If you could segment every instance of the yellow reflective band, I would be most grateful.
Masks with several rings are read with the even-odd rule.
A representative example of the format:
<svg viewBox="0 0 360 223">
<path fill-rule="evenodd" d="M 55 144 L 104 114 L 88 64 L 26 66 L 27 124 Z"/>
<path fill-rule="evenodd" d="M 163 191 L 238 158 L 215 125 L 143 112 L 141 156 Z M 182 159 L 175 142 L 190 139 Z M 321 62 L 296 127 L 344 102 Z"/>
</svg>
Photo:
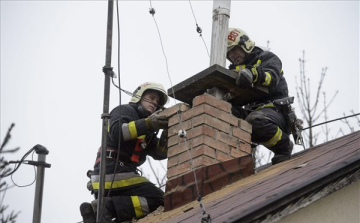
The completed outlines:
<svg viewBox="0 0 360 223">
<path fill-rule="evenodd" d="M 256 64 L 256 66 L 260 66 L 262 61 L 259 59 Z M 255 66 L 255 65 L 254 64 L 254 66 Z"/>
<path fill-rule="evenodd" d="M 264 146 L 270 148 L 268 147 L 272 147 L 274 146 L 281 140 L 282 136 L 282 131 L 278 126 L 278 129 L 276 133 L 269 141 L 262 143 Z"/>
<path fill-rule="evenodd" d="M 146 135 L 142 135 L 137 138 L 144 139 L 146 138 Z"/>
<path fill-rule="evenodd" d="M 255 111 L 259 110 L 263 108 L 271 107 L 275 107 L 276 106 L 272 103 L 267 103 L 269 104 L 265 104 L 256 108 Z"/>
<path fill-rule="evenodd" d="M 137 196 L 131 196 L 131 198 L 134 208 L 136 214 L 136 218 L 141 218 L 143 215 L 142 209 L 139 197 Z"/>
<path fill-rule="evenodd" d="M 130 134 L 131 139 L 133 139 L 137 138 L 137 131 L 136 126 L 134 121 L 130 121 L 132 122 L 129 122 L 128 126 Z"/>
<path fill-rule="evenodd" d="M 118 188 L 125 187 L 141 183 L 147 182 L 149 181 L 145 179 L 147 178 L 141 177 L 135 177 L 131 178 L 123 180 L 114 181 L 112 185 L 112 188 Z M 98 190 L 99 188 L 99 182 L 93 182 L 92 185 L 94 190 Z M 110 189 L 111 183 L 113 182 L 105 182 L 105 189 Z"/>
<path fill-rule="evenodd" d="M 266 72 L 265 73 L 265 81 L 261 84 L 264 86 L 268 86 L 269 85 L 271 81 L 271 77 L 270 73 Z"/>
<path fill-rule="evenodd" d="M 257 82 L 258 78 L 258 73 L 256 67 L 253 67 L 251 70 L 253 74 L 255 77 L 253 81 L 255 84 Z"/>
</svg>

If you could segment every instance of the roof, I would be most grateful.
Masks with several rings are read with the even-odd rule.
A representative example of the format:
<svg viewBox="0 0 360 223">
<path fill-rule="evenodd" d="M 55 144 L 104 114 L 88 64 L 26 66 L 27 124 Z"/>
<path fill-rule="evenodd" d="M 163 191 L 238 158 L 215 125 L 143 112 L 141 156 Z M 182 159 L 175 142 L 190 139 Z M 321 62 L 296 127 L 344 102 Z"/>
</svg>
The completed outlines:
<svg viewBox="0 0 360 223">
<path fill-rule="evenodd" d="M 201 200 L 207 214 L 211 216 L 212 222 L 252 222 L 256 219 L 261 220 L 272 218 L 273 219 L 279 219 L 297 210 L 306 201 L 310 203 L 339 189 L 359 179 L 360 177 L 360 131 L 335 139 L 293 155 L 291 160 L 278 164 L 262 170 L 256 174 L 229 185 L 218 191 L 206 196 Z M 143 222 L 160 222 L 164 223 L 169 222 L 201 222 L 203 215 L 199 203 L 196 201 L 174 210 L 162 213 L 155 216 L 147 216 Z"/>
</svg>

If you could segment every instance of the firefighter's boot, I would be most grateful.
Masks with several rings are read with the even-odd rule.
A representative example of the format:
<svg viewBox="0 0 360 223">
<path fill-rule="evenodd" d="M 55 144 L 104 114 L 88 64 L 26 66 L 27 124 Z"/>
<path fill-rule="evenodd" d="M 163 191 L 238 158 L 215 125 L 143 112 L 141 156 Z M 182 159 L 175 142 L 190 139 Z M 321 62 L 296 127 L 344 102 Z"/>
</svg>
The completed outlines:
<svg viewBox="0 0 360 223">
<path fill-rule="evenodd" d="M 80 205 L 80 210 L 83 220 L 84 223 L 96 223 L 96 215 L 94 211 L 93 206 L 89 203 L 85 202 Z"/>
<path fill-rule="evenodd" d="M 274 151 L 275 154 L 273 158 L 272 159 L 272 164 L 274 165 L 281 162 L 288 160 L 291 158 L 291 154 L 293 149 L 293 145 L 292 141 L 289 140 L 289 142 L 287 146 L 283 148 L 279 148 Z"/>
<path fill-rule="evenodd" d="M 114 207 L 113 202 L 111 197 L 106 197 L 108 198 L 104 198 L 105 205 L 102 209 L 101 220 L 102 218 L 101 223 L 113 223 L 117 222 L 116 220 L 114 221 L 112 220 L 116 217 L 116 213 Z M 91 204 L 95 210 L 97 210 L 98 200 L 95 200 L 91 202 Z"/>
</svg>

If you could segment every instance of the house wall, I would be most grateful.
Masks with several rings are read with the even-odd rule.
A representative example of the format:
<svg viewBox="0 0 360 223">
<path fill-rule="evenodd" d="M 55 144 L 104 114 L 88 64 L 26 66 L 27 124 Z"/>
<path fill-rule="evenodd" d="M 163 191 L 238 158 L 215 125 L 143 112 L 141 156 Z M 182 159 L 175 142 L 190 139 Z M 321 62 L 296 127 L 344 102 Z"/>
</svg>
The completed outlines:
<svg viewBox="0 0 360 223">
<path fill-rule="evenodd" d="M 324 197 L 317 201 L 295 212 L 278 221 L 278 223 L 302 223 L 306 222 L 317 223 L 356 223 L 360 222 L 360 181 L 357 181 L 329 195 Z"/>
</svg>

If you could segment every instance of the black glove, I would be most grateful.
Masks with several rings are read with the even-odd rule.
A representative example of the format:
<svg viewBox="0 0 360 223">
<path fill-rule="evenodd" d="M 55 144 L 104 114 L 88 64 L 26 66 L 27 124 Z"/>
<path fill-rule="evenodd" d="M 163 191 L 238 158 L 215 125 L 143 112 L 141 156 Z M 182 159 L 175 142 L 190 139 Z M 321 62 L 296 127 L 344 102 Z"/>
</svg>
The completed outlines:
<svg viewBox="0 0 360 223">
<path fill-rule="evenodd" d="M 252 85 L 253 81 L 253 73 L 248 69 L 246 68 L 242 70 L 241 71 L 237 77 L 236 80 L 236 85 L 238 85 L 240 87 L 250 87 Z"/>
<path fill-rule="evenodd" d="M 146 125 L 148 126 L 149 130 L 154 132 L 159 130 L 160 129 L 167 129 L 168 127 L 168 123 L 167 116 L 161 115 L 163 116 L 155 115 L 151 115 L 151 116 L 145 119 Z"/>
</svg>

